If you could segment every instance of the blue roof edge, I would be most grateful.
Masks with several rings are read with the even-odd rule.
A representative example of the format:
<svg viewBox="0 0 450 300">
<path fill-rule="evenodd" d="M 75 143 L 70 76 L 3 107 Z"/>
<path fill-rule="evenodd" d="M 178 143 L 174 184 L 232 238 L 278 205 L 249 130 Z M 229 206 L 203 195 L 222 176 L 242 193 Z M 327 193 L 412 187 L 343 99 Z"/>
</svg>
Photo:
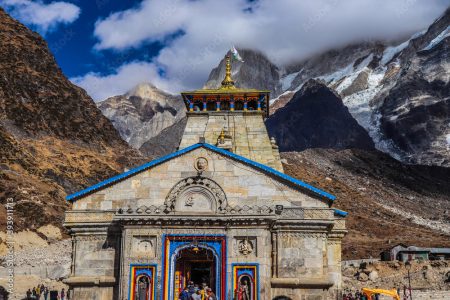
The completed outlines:
<svg viewBox="0 0 450 300">
<path fill-rule="evenodd" d="M 95 191 L 111 184 L 127 178 L 133 175 L 146 170 L 171 159 L 187 153 L 200 147 L 204 147 L 210 150 L 224 155 L 225 156 L 235 159 L 244 163 L 255 167 L 265 172 L 276 176 L 312 192 L 333 202 L 336 198 L 335 196 L 319 189 L 302 181 L 285 174 L 265 165 L 251 160 L 223 149 L 221 149 L 210 144 L 204 143 L 198 143 L 185 148 L 149 162 L 125 172 L 117 175 L 72 194 L 66 196 L 66 201 L 71 201 L 82 196 Z"/>
<path fill-rule="evenodd" d="M 251 160 L 223 149 L 214 146 L 209 144 L 202 144 L 207 148 L 213 151 L 218 152 L 224 155 L 238 160 L 245 163 L 256 167 L 266 172 L 274 175 L 302 187 L 328 199 L 333 201 L 337 198 L 335 196 L 317 188 L 302 181 L 285 174 L 272 168 L 260 163 Z"/>
<path fill-rule="evenodd" d="M 348 214 L 349 213 L 338 209 L 334 209 L 334 213 L 337 215 L 342 217 L 346 217 Z"/>
</svg>

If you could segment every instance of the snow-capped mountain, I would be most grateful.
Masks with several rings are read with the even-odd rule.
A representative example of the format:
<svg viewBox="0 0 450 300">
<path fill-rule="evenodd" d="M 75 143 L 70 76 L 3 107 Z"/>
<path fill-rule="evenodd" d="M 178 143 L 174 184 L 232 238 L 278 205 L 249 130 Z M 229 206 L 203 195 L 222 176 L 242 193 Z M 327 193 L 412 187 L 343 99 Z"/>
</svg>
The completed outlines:
<svg viewBox="0 0 450 300">
<path fill-rule="evenodd" d="M 237 64 L 234 77 L 239 78 L 238 85 L 243 87 L 280 86 L 272 94 L 271 107 L 273 112 L 287 104 L 309 79 L 320 80 L 338 93 L 351 114 L 369 134 L 378 149 L 388 153 L 392 156 L 406 162 L 433 165 L 450 166 L 450 103 L 449 96 L 450 60 L 449 56 L 450 30 L 450 8 L 444 14 L 427 29 L 416 33 L 407 39 L 393 44 L 381 42 L 364 42 L 329 51 L 287 66 L 271 67 L 279 72 L 279 84 L 273 83 L 277 76 L 271 75 L 267 82 L 261 82 L 257 85 L 241 73 L 244 67 L 249 68 L 253 65 L 270 65 L 266 58 L 258 60 L 259 56 L 253 55 L 251 50 L 239 50 L 244 60 L 253 56 L 252 64 L 246 67 L 247 62 Z M 223 62 L 210 73 L 208 82 L 218 82 L 224 70 Z M 266 78 L 259 73 L 268 71 L 260 68 L 251 71 L 255 78 Z"/>
</svg>

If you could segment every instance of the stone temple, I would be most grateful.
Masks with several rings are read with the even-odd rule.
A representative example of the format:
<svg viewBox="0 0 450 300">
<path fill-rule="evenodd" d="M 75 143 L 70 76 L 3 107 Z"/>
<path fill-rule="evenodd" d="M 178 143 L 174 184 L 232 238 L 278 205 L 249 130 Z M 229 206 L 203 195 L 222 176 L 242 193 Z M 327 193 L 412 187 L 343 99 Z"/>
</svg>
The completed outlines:
<svg viewBox="0 0 450 300">
<path fill-rule="evenodd" d="M 248 300 L 296 299 L 301 300 L 337 299 L 341 288 L 341 241 L 345 233 L 345 212 L 331 208 L 335 197 L 328 193 L 283 173 L 283 168 L 275 141 L 269 137 L 263 121 L 268 115 L 269 91 L 237 88 L 231 77 L 230 60 L 227 56 L 226 75 L 219 89 L 204 89 L 181 93 L 188 109 L 188 120 L 178 151 L 145 164 L 68 196 L 73 205 L 66 213 L 65 222 L 73 241 L 73 259 L 70 277 L 66 281 L 75 300 L 177 300 L 182 289 L 191 281 L 200 285 L 205 282 L 216 295 L 218 300 L 235 299 L 235 291 L 242 286 L 246 287 Z"/>
</svg>

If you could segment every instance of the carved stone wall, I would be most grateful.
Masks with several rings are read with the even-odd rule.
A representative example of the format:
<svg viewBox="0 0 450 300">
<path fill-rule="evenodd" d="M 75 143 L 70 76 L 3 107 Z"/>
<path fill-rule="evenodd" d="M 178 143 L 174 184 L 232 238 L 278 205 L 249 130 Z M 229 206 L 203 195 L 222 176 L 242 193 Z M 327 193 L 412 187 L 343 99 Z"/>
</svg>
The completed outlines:
<svg viewBox="0 0 450 300">
<path fill-rule="evenodd" d="M 90 299 L 113 300 L 117 299 L 117 290 L 116 279 L 119 273 L 118 265 L 119 261 L 120 238 L 115 235 L 108 234 L 106 233 L 87 233 L 75 235 L 74 239 L 73 256 L 74 256 L 71 276 L 66 281 L 73 289 L 73 299 Z"/>
<path fill-rule="evenodd" d="M 231 150 L 235 153 L 272 167 L 278 170 L 283 171 L 282 165 L 279 158 L 278 149 L 273 149 L 264 122 L 262 114 L 256 112 L 252 113 L 251 112 L 243 113 L 235 112 L 231 113 L 227 112 L 220 113 L 214 112 L 210 114 L 206 113 L 190 113 L 188 120 L 180 145 L 180 149 L 190 146 L 199 142 L 199 137 L 204 137 L 207 143 L 215 145 L 221 132 L 225 127 L 230 135 L 232 145 Z"/>
<path fill-rule="evenodd" d="M 270 176 L 229 158 L 224 157 L 206 149 L 199 148 L 146 171 L 82 198 L 74 202 L 73 209 L 78 210 L 105 211 L 110 210 L 114 211 L 124 207 L 157 206 L 162 206 L 174 187 L 178 184 L 185 184 L 184 180 L 198 176 L 198 171 L 195 167 L 195 163 L 198 158 L 206 158 L 208 162 L 207 169 L 201 173 L 201 178 L 207 178 L 216 183 L 225 193 L 228 206 L 273 206 L 279 204 L 286 207 L 294 205 L 306 208 L 310 207 L 323 208 L 328 208 L 328 201 L 314 198 L 281 182 Z"/>
<path fill-rule="evenodd" d="M 324 264 L 323 257 L 325 234 L 321 233 L 307 232 L 283 232 L 279 234 L 278 259 L 278 277 L 295 278 L 308 276 L 314 278 L 322 277 Z"/>
<path fill-rule="evenodd" d="M 160 299 L 163 266 L 162 257 L 163 246 L 162 238 L 165 234 L 204 235 L 227 235 L 227 295 L 232 295 L 232 264 L 248 264 L 257 265 L 259 274 L 260 300 L 271 300 L 276 296 L 286 295 L 292 299 L 326 299 L 340 283 L 340 241 L 345 230 L 345 221 L 335 218 L 326 201 L 314 198 L 250 167 L 205 149 L 200 148 L 134 176 L 76 201 L 66 216 L 66 225 L 72 228 L 76 243 L 74 249 L 74 267 L 71 279 L 77 299 L 101 299 L 125 300 L 128 296 L 130 264 L 156 264 L 156 299 Z M 280 286 L 280 280 L 287 282 L 290 286 Z M 116 228 L 119 232 L 110 233 L 112 227 Z M 100 232 L 98 226 L 108 228 Z"/>
</svg>

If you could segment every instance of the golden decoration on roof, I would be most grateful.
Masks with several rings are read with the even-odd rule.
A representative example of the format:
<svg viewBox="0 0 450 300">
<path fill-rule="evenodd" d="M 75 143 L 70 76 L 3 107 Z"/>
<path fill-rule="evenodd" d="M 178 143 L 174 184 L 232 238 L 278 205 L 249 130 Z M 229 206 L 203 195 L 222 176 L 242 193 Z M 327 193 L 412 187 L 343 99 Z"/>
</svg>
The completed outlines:
<svg viewBox="0 0 450 300">
<path fill-rule="evenodd" d="M 267 118 L 269 114 L 268 110 L 270 90 L 264 90 L 240 88 L 236 87 L 232 75 L 231 59 L 229 55 L 226 55 L 225 60 L 225 76 L 221 83 L 220 87 L 216 89 L 201 89 L 190 91 L 181 92 L 184 101 L 189 112 L 210 111 L 208 112 L 214 111 L 219 112 L 223 110 L 228 111 L 263 111 Z"/>
<path fill-rule="evenodd" d="M 228 54 L 226 57 L 226 70 L 225 77 L 221 83 L 222 87 L 221 85 L 220 89 L 236 89 L 235 85 L 234 87 L 234 82 L 231 76 L 231 68 L 230 57 Z"/>
</svg>

